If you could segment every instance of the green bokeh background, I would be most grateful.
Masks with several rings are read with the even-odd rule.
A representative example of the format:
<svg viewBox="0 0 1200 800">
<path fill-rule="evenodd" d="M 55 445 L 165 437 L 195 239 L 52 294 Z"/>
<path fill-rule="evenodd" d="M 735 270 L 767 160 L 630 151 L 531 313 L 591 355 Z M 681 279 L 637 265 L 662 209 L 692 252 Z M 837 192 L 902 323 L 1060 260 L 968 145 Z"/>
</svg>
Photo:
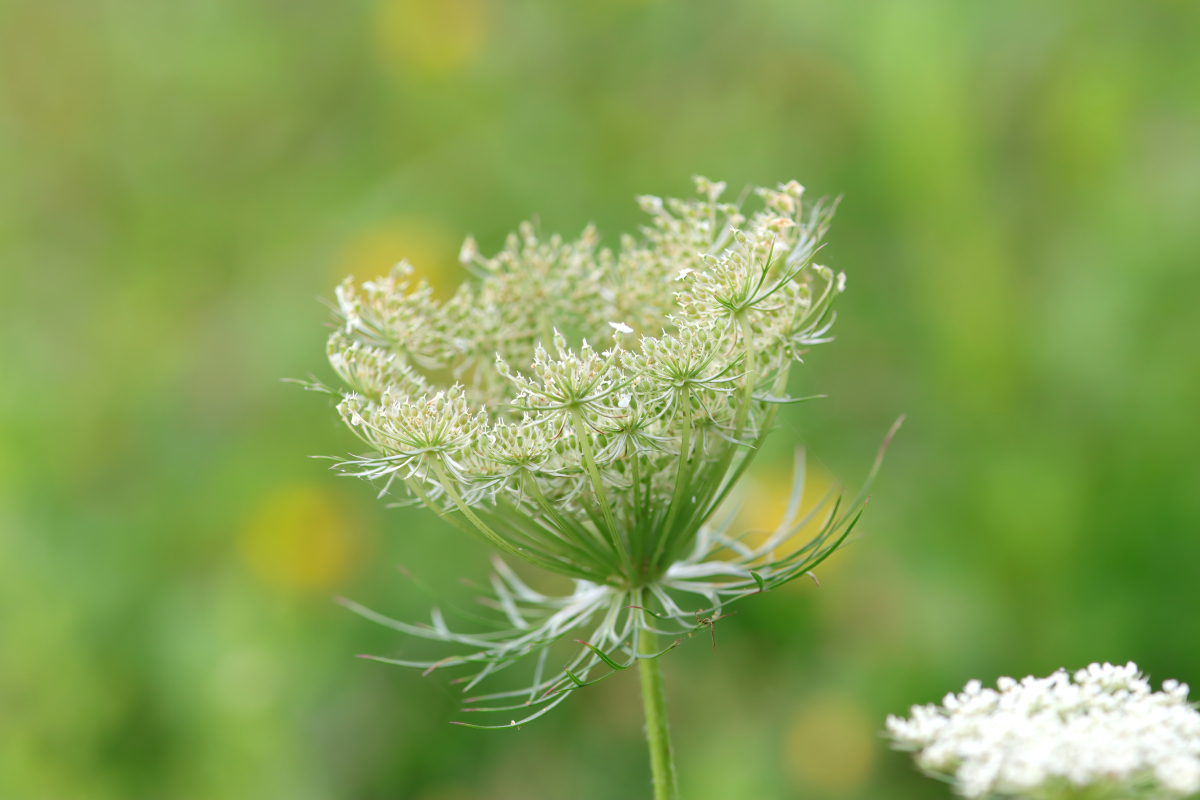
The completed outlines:
<svg viewBox="0 0 1200 800">
<path fill-rule="evenodd" d="M 961 3 L 942 0 L 584 3 L 482 0 L 11 0 L 0 4 L 0 798 L 18 800 L 411 798 L 429 800 L 649 797 L 636 679 L 622 674 L 520 731 L 493 734 L 456 728 L 455 690 L 442 679 L 352 658 L 357 652 L 398 653 L 411 645 L 331 603 L 341 593 L 399 617 L 424 619 L 428 601 L 394 570 L 399 563 L 458 598 L 470 596 L 457 577 L 484 578 L 488 554 L 422 510 L 386 510 L 366 484 L 336 477 L 310 456 L 353 447 L 325 401 L 279 378 L 325 376 L 321 297 L 347 272 L 370 278 L 406 254 L 445 291 L 463 277 L 454 256 L 468 231 L 490 252 L 519 221 L 536 214 L 543 230 L 573 234 L 594 220 L 610 244 L 642 222 L 633 195 L 688 193 L 693 172 L 741 186 L 800 179 L 813 195 L 845 193 L 825 261 L 850 275 L 834 344 L 818 349 L 796 380 L 831 397 L 791 411 L 754 475 L 757 508 L 769 509 L 801 435 L 818 470 L 856 487 L 892 418 L 908 413 L 863 522 L 867 535 L 830 563 L 822 582 L 755 599 L 718 626 L 718 654 L 696 641 L 669 656 L 666 676 L 686 799 L 948 797 L 876 736 L 884 718 L 966 682 L 1132 658 L 1154 677 L 1200 682 L 1200 6 L 1186 1 Z"/>
</svg>

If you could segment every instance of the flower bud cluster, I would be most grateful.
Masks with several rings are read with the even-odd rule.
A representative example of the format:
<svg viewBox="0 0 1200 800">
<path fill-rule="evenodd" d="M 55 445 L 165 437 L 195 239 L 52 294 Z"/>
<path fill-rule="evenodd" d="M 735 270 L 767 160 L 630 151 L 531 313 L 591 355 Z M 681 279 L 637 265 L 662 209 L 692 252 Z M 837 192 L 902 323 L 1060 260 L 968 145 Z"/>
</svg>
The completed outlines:
<svg viewBox="0 0 1200 800">
<path fill-rule="evenodd" d="M 466 691 L 527 655 L 538 657 L 529 686 L 470 698 L 469 711 L 503 713 L 510 729 L 542 716 L 577 691 L 647 658 L 657 658 L 724 616 L 723 606 L 808 576 L 848 540 L 865 508 L 866 488 L 847 504 L 833 491 L 806 507 L 803 451 L 798 449 L 792 498 L 778 527 L 757 544 L 725 533 L 734 516 L 720 510 L 770 432 L 780 403 L 786 403 L 789 371 L 809 347 L 829 341 L 833 300 L 845 289 L 845 277 L 813 262 L 835 207 L 820 202 L 806 207 L 798 182 L 758 190 L 759 210 L 720 201 L 726 185 L 697 177 L 695 199 L 638 198 L 650 218 L 640 237 L 621 236 L 615 248 L 604 247 L 591 225 L 575 240 L 543 236 L 525 222 L 494 257 L 485 257 L 471 237 L 463 245 L 459 259 L 476 277 L 443 303 L 401 262 L 390 275 L 356 286 L 348 280 L 337 291 L 338 328 L 329 341 L 329 359 L 345 388 L 309 387 L 340 395 L 339 413 L 372 452 L 339 461 L 342 470 L 383 484 L 381 495 L 402 492 L 438 512 L 444 521 L 512 556 L 574 580 L 574 592 L 554 598 L 530 589 L 499 557 L 485 604 L 505 617 L 485 634 L 455 632 L 435 608 L 430 625 L 407 625 L 346 601 L 349 608 L 407 634 L 470 649 L 435 661 L 378 660 L 430 670 L 459 665 L 475 671 L 460 677 Z M 546 664 L 551 645 L 565 637 L 576 638 L 582 649 L 558 670 Z M 655 642 L 663 632 L 679 636 L 659 651 Z M 883 447 L 866 482 L 880 469 Z"/>
<path fill-rule="evenodd" d="M 492 426 L 483 437 L 480 445 L 484 463 L 493 463 L 514 472 L 521 470 L 536 472 L 542 471 L 547 461 L 554 453 L 554 442 L 545 432 L 543 424 L 527 418 L 521 422 L 513 424 L 501 421 Z"/>
<path fill-rule="evenodd" d="M 1046 798 L 1078 796 L 1085 789 L 1100 797 L 1182 798 L 1200 791 L 1200 714 L 1187 702 L 1188 686 L 1172 680 L 1164 681 L 1161 692 L 1154 692 L 1133 662 L 1123 666 L 1093 664 L 1070 677 L 1063 669 L 1046 678 L 999 679 L 995 691 L 971 680 L 960 694 L 948 694 L 941 705 L 913 706 L 911 719 L 888 717 L 887 730 L 898 748 L 916 751 L 916 764 L 931 774 L 953 778 L 958 793 L 970 798 L 1001 796 Z"/>
<path fill-rule="evenodd" d="M 637 375 L 639 393 L 651 404 L 661 406 L 669 413 L 674 413 L 690 398 L 697 400 L 706 411 L 715 403 L 728 408 L 727 396 L 735 390 L 738 377 L 734 371 L 743 364 L 723 356 L 728 347 L 727 336 L 708 323 L 694 326 L 681 326 L 675 334 L 665 333 L 660 337 L 643 337 L 640 343 L 640 353 L 623 353 L 624 366 L 632 374 Z"/>
<path fill-rule="evenodd" d="M 472 412 L 460 387 L 454 386 L 447 390 L 414 398 L 407 395 L 396 396 L 386 390 L 378 403 L 365 403 L 356 395 L 347 396 L 337 407 L 344 420 L 358 431 L 361 438 L 397 463 L 412 463 L 434 458 L 457 474 L 461 474 L 458 460 L 465 451 L 477 444 L 480 434 L 487 428 L 487 415 L 482 409 Z"/>
<path fill-rule="evenodd" d="M 424 377 L 410 365 L 402 361 L 394 352 L 347 339 L 341 331 L 333 333 L 328 343 L 327 353 L 331 365 L 340 378 L 351 390 L 377 402 L 386 391 L 394 396 L 420 395 L 426 393 L 428 385 Z"/>
<path fill-rule="evenodd" d="M 412 269 L 402 262 L 390 275 L 356 286 L 349 280 L 337 288 L 339 327 L 329 341 L 329 361 L 346 386 L 340 408 L 344 419 L 375 452 L 345 463 L 357 475 L 401 481 L 422 500 L 457 510 L 495 544 L 512 538 L 512 551 L 546 568 L 588 581 L 637 585 L 657 577 L 689 550 L 699 529 L 727 494 L 740 464 L 753 455 L 775 412 L 774 401 L 785 397 L 789 368 L 808 346 L 828 340 L 832 300 L 844 289 L 844 278 L 812 262 L 833 209 L 820 203 L 806 210 L 797 182 L 758 191 L 764 207 L 752 213 L 719 200 L 725 184 L 697 178 L 697 200 L 638 198 L 651 220 L 641 240 L 622 236 L 618 250 L 605 249 L 590 225 L 577 240 L 541 239 L 533 225 L 525 222 L 496 256 L 485 259 L 473 239 L 466 240 L 459 257 L 480 279 L 463 285 L 446 303 L 436 299 L 426 284 L 411 285 Z M 516 519 L 492 525 L 502 508 Z M 600 352 L 588 342 L 612 342 Z"/>
<path fill-rule="evenodd" d="M 540 344 L 535 349 L 530 371 L 534 377 L 528 378 L 512 370 L 502 358 L 497 357 L 496 371 L 510 381 L 516 388 L 516 403 L 518 407 L 547 412 L 552 420 L 565 418 L 573 411 L 592 413 L 597 403 L 614 392 L 621 384 L 621 375 L 615 365 L 618 352 L 617 346 L 602 354 L 595 353 L 585 338 L 578 354 L 567 346 L 566 338 L 555 329 L 552 341 L 559 357 L 554 360 Z"/>
<path fill-rule="evenodd" d="M 359 289 L 348 276 L 335 290 L 339 314 L 344 323 L 343 337 L 389 351 L 402 361 L 429 369 L 438 369 L 450 363 L 455 356 L 448 316 L 433 298 L 433 289 L 423 279 L 409 292 L 413 267 L 403 260 L 387 276 L 364 282 Z"/>
</svg>

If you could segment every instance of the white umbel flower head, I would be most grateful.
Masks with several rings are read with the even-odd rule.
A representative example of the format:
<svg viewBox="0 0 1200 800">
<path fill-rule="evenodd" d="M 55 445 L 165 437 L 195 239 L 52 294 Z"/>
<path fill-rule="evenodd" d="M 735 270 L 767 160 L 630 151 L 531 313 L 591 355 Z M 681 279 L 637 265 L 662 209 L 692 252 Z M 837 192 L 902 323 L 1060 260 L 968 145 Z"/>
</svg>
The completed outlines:
<svg viewBox="0 0 1200 800">
<path fill-rule="evenodd" d="M 1046 678 L 1000 678 L 994 691 L 973 679 L 960 694 L 948 694 L 941 705 L 913 706 L 911 719 L 888 716 L 887 731 L 897 748 L 914 751 L 917 765 L 928 774 L 953 779 L 957 793 L 969 798 L 1000 797 L 1050 798 L 1087 796 L 1101 798 L 1183 798 L 1200 791 L 1200 714 L 1187 702 L 1188 686 L 1173 680 L 1163 681 L 1161 692 L 1155 692 L 1132 661 L 1124 666 L 1094 663 L 1070 676 L 1063 669 Z"/>
<path fill-rule="evenodd" d="M 641 238 L 621 237 L 619 249 L 604 248 L 591 225 L 575 240 L 542 236 L 526 222 L 489 258 L 469 237 L 459 257 L 475 277 L 443 300 L 404 261 L 387 275 L 357 285 L 349 279 L 336 289 L 336 325 L 326 351 L 343 387 L 309 386 L 336 396 L 342 417 L 368 450 L 336 462 L 341 471 L 377 482 L 383 495 L 426 506 L 469 535 L 480 537 L 506 556 L 574 580 L 575 591 L 561 598 L 539 595 L 498 559 L 487 606 L 504 612 L 499 629 L 470 634 L 452 630 L 436 609 L 428 626 L 409 625 L 350 604 L 357 611 L 414 637 L 465 647 L 469 652 L 434 661 L 395 661 L 428 669 L 466 667 L 465 691 L 527 655 L 537 659 L 527 688 L 473 698 L 470 711 L 503 713 L 520 708 L 523 723 L 547 712 L 575 690 L 662 653 L 721 618 L 724 605 L 806 576 L 846 541 L 864 508 L 865 493 L 844 503 L 836 490 L 810 506 L 803 501 L 804 460 L 798 457 L 795 489 L 780 527 L 755 546 L 725 533 L 733 515 L 720 510 L 772 430 L 780 405 L 810 399 L 787 396 L 789 371 L 808 348 L 827 342 L 844 279 L 814 261 L 835 205 L 802 203 L 802 187 L 792 182 L 758 192 L 763 207 L 753 211 L 719 200 L 725 184 L 698 178 L 696 200 L 639 198 L 651 218 Z M 564 665 L 548 662 L 550 647 L 569 636 L 581 646 Z M 792 542 L 803 531 L 816 531 L 808 543 Z M 661 649 L 655 642 L 661 634 L 674 640 Z"/>
</svg>

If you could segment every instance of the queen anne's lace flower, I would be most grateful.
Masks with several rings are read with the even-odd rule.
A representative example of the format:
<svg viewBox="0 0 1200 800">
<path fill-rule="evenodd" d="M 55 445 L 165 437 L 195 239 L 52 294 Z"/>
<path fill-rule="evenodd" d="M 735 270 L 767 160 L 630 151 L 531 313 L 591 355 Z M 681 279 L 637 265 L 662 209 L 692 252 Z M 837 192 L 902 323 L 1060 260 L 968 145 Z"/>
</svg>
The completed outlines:
<svg viewBox="0 0 1200 800">
<path fill-rule="evenodd" d="M 789 370 L 808 347 L 825 342 L 845 279 L 813 261 L 834 208 L 820 202 L 806 209 L 797 182 L 758 192 L 764 206 L 753 214 L 719 200 L 725 185 L 699 178 L 697 200 L 639 198 L 651 218 L 641 241 L 626 235 L 616 251 L 604 247 L 591 225 L 574 241 L 541 236 L 525 222 L 495 257 L 485 258 L 472 238 L 463 245 L 459 258 L 477 277 L 442 303 L 403 261 L 389 275 L 356 286 L 350 279 L 337 288 L 338 327 L 328 342 L 329 359 L 346 389 L 317 388 L 339 396 L 339 412 L 371 452 L 340 461 L 343 471 L 379 482 L 385 495 L 403 493 L 511 556 L 574 579 L 578 590 L 567 598 L 547 598 L 526 587 L 501 562 L 492 600 L 512 625 L 510 632 L 470 635 L 453 633 L 437 613 L 430 628 L 386 623 L 415 635 L 469 646 L 474 652 L 421 666 L 478 665 L 466 688 L 531 652 L 540 661 L 521 704 L 537 717 L 584 683 L 597 664 L 620 668 L 643 656 L 654 632 L 692 633 L 730 601 L 778 586 L 805 574 L 843 542 L 861 511 L 863 496 L 844 506 L 833 492 L 799 519 L 803 469 L 785 521 L 759 548 L 728 537 L 713 517 L 753 459 L 786 396 Z M 579 656 L 561 671 L 543 671 L 548 646 L 568 631 L 591 630 Z M 817 537 L 799 548 L 785 543 L 816 519 Z M 705 605 L 700 614 L 679 605 L 688 594 Z"/>
<path fill-rule="evenodd" d="M 910 720 L 889 716 L 886 727 L 897 748 L 915 751 L 916 763 L 927 773 L 952 778 L 959 793 L 972 799 L 993 796 L 1047 798 L 1087 796 L 1101 798 L 1182 798 L 1200 791 L 1200 715 L 1187 701 L 1188 685 L 1167 679 L 1156 693 L 1132 661 L 1123 667 L 1094 663 L 1070 677 L 1063 669 L 1046 678 L 998 679 L 997 689 L 983 688 L 978 680 L 969 682 L 962 693 L 946 695 L 942 705 L 913 706 Z"/>
</svg>

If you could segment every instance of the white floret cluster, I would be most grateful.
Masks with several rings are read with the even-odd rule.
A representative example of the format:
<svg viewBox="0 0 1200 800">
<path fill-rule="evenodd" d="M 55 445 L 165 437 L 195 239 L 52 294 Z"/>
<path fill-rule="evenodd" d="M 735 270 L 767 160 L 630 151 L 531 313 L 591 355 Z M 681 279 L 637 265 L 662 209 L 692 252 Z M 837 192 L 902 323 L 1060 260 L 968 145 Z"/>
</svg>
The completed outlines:
<svg viewBox="0 0 1200 800">
<path fill-rule="evenodd" d="M 1046 678 L 999 678 L 996 689 L 983 688 L 977 679 L 968 683 L 962 693 L 946 695 L 942 705 L 913 706 L 910 720 L 889 715 L 886 730 L 898 748 L 915 751 L 916 762 L 926 773 L 952 779 L 959 793 L 967 797 L 1006 796 L 1040 798 L 1073 797 L 1087 791 L 1087 797 L 1180 798 L 1200 792 L 1200 715 L 1187 701 L 1188 685 L 1172 680 L 1163 681 L 1161 692 L 1155 692 L 1132 661 L 1124 666 L 1094 663 L 1070 676 L 1063 669 Z"/>
</svg>

